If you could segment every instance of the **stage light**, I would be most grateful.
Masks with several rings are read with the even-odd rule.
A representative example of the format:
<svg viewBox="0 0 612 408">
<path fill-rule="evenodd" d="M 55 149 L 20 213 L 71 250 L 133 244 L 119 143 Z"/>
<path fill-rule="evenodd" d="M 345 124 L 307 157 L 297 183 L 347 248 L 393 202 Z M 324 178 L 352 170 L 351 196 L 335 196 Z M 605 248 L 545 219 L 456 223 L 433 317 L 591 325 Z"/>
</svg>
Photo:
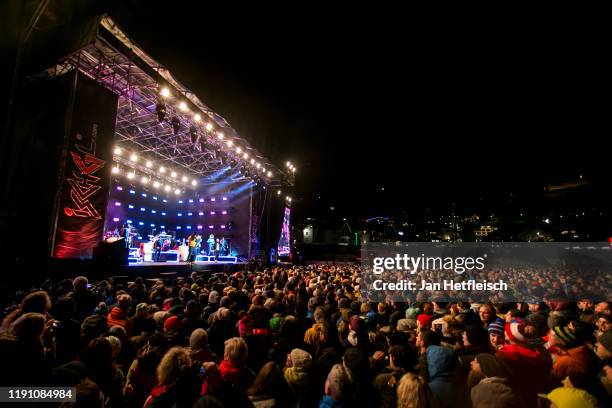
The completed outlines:
<svg viewBox="0 0 612 408">
<path fill-rule="evenodd" d="M 166 169 L 164 168 L 166 167 L 160 166 L 159 171 L 161 173 L 165 173 Z"/>
<path fill-rule="evenodd" d="M 174 171 L 171 172 L 171 177 L 175 178 L 177 177 L 177 173 Z"/>
<path fill-rule="evenodd" d="M 166 216 L 166 212 L 162 212 L 161 214 L 162 216 Z"/>
<path fill-rule="evenodd" d="M 226 215 L 227 213 L 226 209 L 225 211 L 224 209 L 222 212 L 223 215 Z"/>
<path fill-rule="evenodd" d="M 211 199 L 211 202 L 215 202 L 216 200 L 215 196 L 214 198 L 213 196 Z"/>
<path fill-rule="evenodd" d="M 153 185 L 155 188 L 159 188 L 160 187 L 160 183 L 157 181 L 156 180 L 153 184 Z"/>
<path fill-rule="evenodd" d="M 221 225 L 220 227 L 221 229 L 225 229 L 227 227 L 225 225 Z"/>
<path fill-rule="evenodd" d="M 144 222 L 140 221 L 142 222 L 137 223 L 142 226 L 143 224 L 144 226 Z"/>
<path fill-rule="evenodd" d="M 115 202 L 115 206 L 121 206 L 121 203 L 119 202 Z"/>
<path fill-rule="evenodd" d="M 179 195 L 181 191 L 179 190 L 181 189 L 176 189 L 175 192 L 176 195 Z"/>
<path fill-rule="evenodd" d="M 156 210 L 151 210 L 152 215 L 153 214 L 156 214 Z"/>
<path fill-rule="evenodd" d="M 178 203 L 181 204 L 183 203 L 183 200 L 179 200 Z"/>
<path fill-rule="evenodd" d="M 224 201 L 227 201 L 227 197 L 223 196 L 225 197 L 222 197 L 223 202 Z"/>
<path fill-rule="evenodd" d="M 150 227 L 155 227 L 155 224 L 150 224 Z"/>
<path fill-rule="evenodd" d="M 158 197 L 154 196 L 153 197 L 152 196 L 153 200 L 158 200 Z"/>
<path fill-rule="evenodd" d="M 130 156 L 130 160 L 134 162 L 137 162 L 138 158 L 138 156 L 134 153 Z"/>
<path fill-rule="evenodd" d="M 197 130 L 195 126 L 191 126 L 189 129 L 189 133 L 191 140 L 191 141 L 194 145 L 196 143 L 198 139 Z"/>
<path fill-rule="evenodd" d="M 211 215 L 215 215 L 216 214 L 215 211 L 211 211 L 210 214 Z"/>
<path fill-rule="evenodd" d="M 199 216 L 203 216 L 205 214 L 203 212 L 199 212 L 198 214 Z"/>
<path fill-rule="evenodd" d="M 119 168 L 116 166 L 115 165 L 112 169 L 112 173 L 114 174 L 118 174 L 119 172 Z"/>
<path fill-rule="evenodd" d="M 118 222 L 119 220 L 119 218 L 115 218 L 117 217 L 113 218 L 114 223 L 115 222 Z"/>
<path fill-rule="evenodd" d="M 229 140 L 227 141 L 227 145 L 230 149 L 232 147 L 233 143 L 233 141 L 231 140 Z"/>
<path fill-rule="evenodd" d="M 146 163 L 146 167 L 149 168 L 150 168 L 154 165 L 153 164 L 151 161 L 147 161 Z"/>
<path fill-rule="evenodd" d="M 188 201 L 189 203 L 193 203 L 193 199 L 189 199 Z"/>
<path fill-rule="evenodd" d="M 135 191 L 133 190 L 129 190 L 130 195 L 131 194 L 135 194 Z"/>
<path fill-rule="evenodd" d="M 178 218 L 179 217 L 182 217 L 182 213 L 177 213 Z"/>
<path fill-rule="evenodd" d="M 122 191 L 124 189 L 120 186 L 118 186 L 115 188 L 119 191 Z"/>
<path fill-rule="evenodd" d="M 268 178 L 272 177 L 272 172 L 270 171 L 267 172 L 267 177 L 270 177 Z"/>
<path fill-rule="evenodd" d="M 126 220 L 127 225 L 128 224 L 131 224 L 132 222 L 132 220 Z"/>
<path fill-rule="evenodd" d="M 192 186 L 196 186 L 197 185 L 197 181 L 196 180 L 192 180 L 191 182 Z"/>
<path fill-rule="evenodd" d="M 213 225 L 209 225 L 209 229 L 213 229 L 215 227 Z"/>
<path fill-rule="evenodd" d="M 293 169 L 292 167 L 292 171 L 294 174 L 296 170 L 295 166 Z"/>
<path fill-rule="evenodd" d="M 197 228 L 199 230 L 200 230 L 204 227 L 202 225 L 198 225 Z"/>
<path fill-rule="evenodd" d="M 156 112 L 158 117 L 158 121 L 161 122 L 163 122 L 166 116 L 166 109 L 165 105 L 161 102 L 158 102 L 156 106 Z"/>
<path fill-rule="evenodd" d="M 201 198 L 199 200 L 200 203 L 204 202 L 204 200 L 205 199 Z"/>
<path fill-rule="evenodd" d="M 177 117 L 173 117 L 171 120 L 171 124 L 174 134 L 178 133 L 181 127 L 181 125 L 179 120 Z"/>
<path fill-rule="evenodd" d="M 121 155 L 122 153 L 122 152 L 121 148 L 117 147 L 115 147 L 114 152 L 115 155 Z"/>
<path fill-rule="evenodd" d="M 261 167 L 260 163 L 257 163 L 256 166 L 257 170 L 258 169 Z"/>
<path fill-rule="evenodd" d="M 252 158 L 250 161 L 250 162 L 252 165 L 255 164 L 255 160 Z"/>
<path fill-rule="evenodd" d="M 160 91 L 160 95 L 165 98 L 167 98 L 171 96 L 170 90 L 166 87 L 162 87 Z"/>
<path fill-rule="evenodd" d="M 191 228 L 191 226 L 187 226 L 186 229 L 190 230 Z"/>
<path fill-rule="evenodd" d="M 147 196 L 147 194 L 145 193 L 140 194 L 142 195 L 142 197 L 146 198 Z"/>
<path fill-rule="evenodd" d="M 282 194 L 281 190 L 277 190 L 277 195 L 281 195 Z"/>
<path fill-rule="evenodd" d="M 169 187 L 171 186 L 166 185 L 164 188 L 165 191 L 168 192 L 169 192 L 171 188 Z"/>
<path fill-rule="evenodd" d="M 245 160 L 248 159 L 249 155 L 245 152 L 243 156 L 243 157 Z"/>
<path fill-rule="evenodd" d="M 240 147 L 237 147 L 236 149 L 236 153 L 239 154 L 241 154 L 242 150 Z"/>
<path fill-rule="evenodd" d="M 223 132 L 218 132 L 218 138 L 219 140 L 223 140 L 224 136 Z M 208 124 L 207 126 L 207 130 L 209 130 L 208 128 Z"/>
<path fill-rule="evenodd" d="M 127 179 L 132 179 L 136 176 L 135 175 L 133 172 L 129 172 L 131 173 L 128 173 L 127 177 L 129 178 Z"/>
<path fill-rule="evenodd" d="M 182 177 L 182 182 L 186 183 L 188 180 L 189 179 L 185 176 Z"/>
<path fill-rule="evenodd" d="M 199 123 L 201 120 L 201 115 L 199 114 L 195 114 L 194 116 L 194 120 Z"/>
<path fill-rule="evenodd" d="M 205 127 L 206 130 L 208 131 L 212 131 L 213 129 L 213 124 L 210 122 L 208 122 Z M 221 137 L 220 137 L 222 140 L 222 133 L 220 133 Z"/>
<path fill-rule="evenodd" d="M 287 161 L 286 165 L 287 167 L 291 167 L 291 162 L 289 161 Z"/>
<path fill-rule="evenodd" d="M 145 212 L 147 210 L 143 207 L 141 207 L 140 210 L 141 212 Z"/>
<path fill-rule="evenodd" d="M 143 184 L 147 184 L 148 182 L 148 181 L 147 177 L 142 177 L 141 181 Z"/>
<path fill-rule="evenodd" d="M 292 197 L 288 196 L 286 197 L 287 201 L 291 202 L 291 198 Z"/>
<path fill-rule="evenodd" d="M 186 103 L 184 102 L 180 102 L 179 105 L 179 109 L 184 112 L 186 112 L 188 109 L 188 107 Z"/>
<path fill-rule="evenodd" d="M 194 214 L 192 212 L 188 212 L 187 214 L 188 216 L 192 216 Z"/>
<path fill-rule="evenodd" d="M 135 207 L 131 204 L 129 204 L 128 207 L 129 209 L 133 209 Z"/>
</svg>

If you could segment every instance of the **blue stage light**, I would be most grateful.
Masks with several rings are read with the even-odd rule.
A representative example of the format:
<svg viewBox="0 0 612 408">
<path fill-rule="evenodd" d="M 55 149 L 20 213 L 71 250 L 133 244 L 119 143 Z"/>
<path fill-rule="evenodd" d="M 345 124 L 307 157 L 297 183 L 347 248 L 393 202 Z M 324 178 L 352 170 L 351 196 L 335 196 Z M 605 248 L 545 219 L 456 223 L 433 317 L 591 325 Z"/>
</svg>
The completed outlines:
<svg viewBox="0 0 612 408">
<path fill-rule="evenodd" d="M 179 230 L 181 229 L 181 226 L 177 226 L 176 229 Z"/>
<path fill-rule="evenodd" d="M 191 226 L 188 226 L 185 228 L 190 230 L 191 228 Z"/>
<path fill-rule="evenodd" d="M 184 202 L 181 200 L 179 200 L 178 203 L 181 204 Z"/>
<path fill-rule="evenodd" d="M 141 207 L 140 210 L 141 211 L 143 212 L 147 210 L 143 207 Z"/>
<path fill-rule="evenodd" d="M 135 191 L 133 190 L 129 190 L 130 195 L 131 194 L 135 194 Z"/>
<path fill-rule="evenodd" d="M 141 196 L 143 197 L 147 197 L 147 194 L 146 193 L 142 193 Z"/>
<path fill-rule="evenodd" d="M 153 197 L 152 196 L 153 200 L 158 200 L 158 197 L 154 196 Z"/>
<path fill-rule="evenodd" d="M 140 226 L 144 225 L 144 222 L 139 222 L 139 225 L 142 225 Z"/>
<path fill-rule="evenodd" d="M 182 213 L 177 213 L 177 216 L 180 217 L 182 216 Z"/>
<path fill-rule="evenodd" d="M 167 203 L 167 199 L 165 199 L 161 200 L 165 203 Z"/>
<path fill-rule="evenodd" d="M 156 210 L 151 210 L 152 215 L 153 214 L 156 214 Z"/>
<path fill-rule="evenodd" d="M 127 225 L 128 224 L 131 224 L 133 222 L 130 220 L 126 220 Z"/>
<path fill-rule="evenodd" d="M 186 215 L 190 216 L 194 215 L 190 212 Z"/>
<path fill-rule="evenodd" d="M 129 206 L 128 204 L 128 208 L 130 209 L 133 209 L 134 207 L 134 206 L 130 204 Z"/>
</svg>

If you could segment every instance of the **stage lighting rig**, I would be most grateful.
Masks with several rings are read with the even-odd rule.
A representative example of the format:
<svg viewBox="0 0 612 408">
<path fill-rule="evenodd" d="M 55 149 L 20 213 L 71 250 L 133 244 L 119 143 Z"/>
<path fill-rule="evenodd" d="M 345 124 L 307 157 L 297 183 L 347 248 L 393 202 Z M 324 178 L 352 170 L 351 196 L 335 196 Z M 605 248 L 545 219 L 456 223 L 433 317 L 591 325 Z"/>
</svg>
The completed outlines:
<svg viewBox="0 0 612 408">
<path fill-rule="evenodd" d="M 192 125 L 189 129 L 189 134 L 191 139 L 191 143 L 194 144 L 196 144 L 198 136 L 196 127 Z"/>
<path fill-rule="evenodd" d="M 156 111 L 158 118 L 158 120 L 160 123 L 164 121 L 166 117 L 166 108 L 165 104 L 160 101 L 159 101 L 156 106 Z"/>
<path fill-rule="evenodd" d="M 171 120 L 171 124 L 174 134 L 177 134 L 179 131 L 181 126 L 180 123 L 179 119 L 177 117 L 173 117 Z"/>
</svg>

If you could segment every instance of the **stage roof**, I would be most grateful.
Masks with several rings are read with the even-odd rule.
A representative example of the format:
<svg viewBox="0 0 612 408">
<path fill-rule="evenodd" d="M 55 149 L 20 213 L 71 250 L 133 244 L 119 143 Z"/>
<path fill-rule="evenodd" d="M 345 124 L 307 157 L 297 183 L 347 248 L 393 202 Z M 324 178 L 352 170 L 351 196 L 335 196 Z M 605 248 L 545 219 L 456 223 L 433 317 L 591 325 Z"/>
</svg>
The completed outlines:
<svg viewBox="0 0 612 408">
<path fill-rule="evenodd" d="M 293 184 L 293 175 L 276 166 L 241 137 L 222 116 L 214 112 L 193 93 L 178 81 L 169 70 L 157 62 L 141 48 L 108 16 L 101 16 L 97 21 L 97 31 L 93 41 L 62 59 L 44 74 L 51 76 L 58 76 L 76 69 L 108 88 L 119 96 L 116 132 L 116 145 L 129 155 L 132 151 L 141 157 L 137 164 L 131 162 L 125 154 L 115 154 L 114 159 L 121 165 L 136 167 L 141 171 L 153 173 L 156 169 L 144 168 L 145 160 L 151 160 L 157 165 L 182 171 L 206 184 L 212 180 L 208 177 L 228 167 L 225 174 L 234 174 L 236 179 L 250 179 L 276 186 L 286 183 Z M 156 177 L 165 177 L 157 173 Z"/>
</svg>

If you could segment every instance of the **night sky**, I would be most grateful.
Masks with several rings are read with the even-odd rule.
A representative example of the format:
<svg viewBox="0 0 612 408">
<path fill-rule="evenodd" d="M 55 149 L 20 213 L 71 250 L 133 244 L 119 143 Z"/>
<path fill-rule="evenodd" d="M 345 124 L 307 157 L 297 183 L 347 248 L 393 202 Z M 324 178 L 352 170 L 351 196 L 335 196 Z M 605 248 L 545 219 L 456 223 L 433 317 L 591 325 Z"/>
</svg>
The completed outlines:
<svg viewBox="0 0 612 408">
<path fill-rule="evenodd" d="M 586 42 L 577 35 L 515 30 L 494 37 L 487 32 L 443 33 L 432 26 L 422 31 L 392 10 L 348 10 L 310 9 L 285 10 L 285 18 L 265 9 L 193 9 L 193 2 L 148 2 L 131 0 L 96 6 L 110 14 L 143 49 L 168 68 L 205 103 L 227 119 L 242 136 L 281 167 L 289 159 L 298 167 L 295 196 L 301 216 L 323 212 L 334 206 L 338 215 L 359 216 L 386 214 L 402 209 L 417 212 L 430 207 L 445 209 L 454 203 L 465 208 L 483 200 L 495 203 L 510 194 L 539 194 L 544 184 L 576 179 L 580 175 L 598 183 L 607 183 L 608 160 L 605 93 L 600 82 L 605 57 L 593 41 Z"/>
</svg>

